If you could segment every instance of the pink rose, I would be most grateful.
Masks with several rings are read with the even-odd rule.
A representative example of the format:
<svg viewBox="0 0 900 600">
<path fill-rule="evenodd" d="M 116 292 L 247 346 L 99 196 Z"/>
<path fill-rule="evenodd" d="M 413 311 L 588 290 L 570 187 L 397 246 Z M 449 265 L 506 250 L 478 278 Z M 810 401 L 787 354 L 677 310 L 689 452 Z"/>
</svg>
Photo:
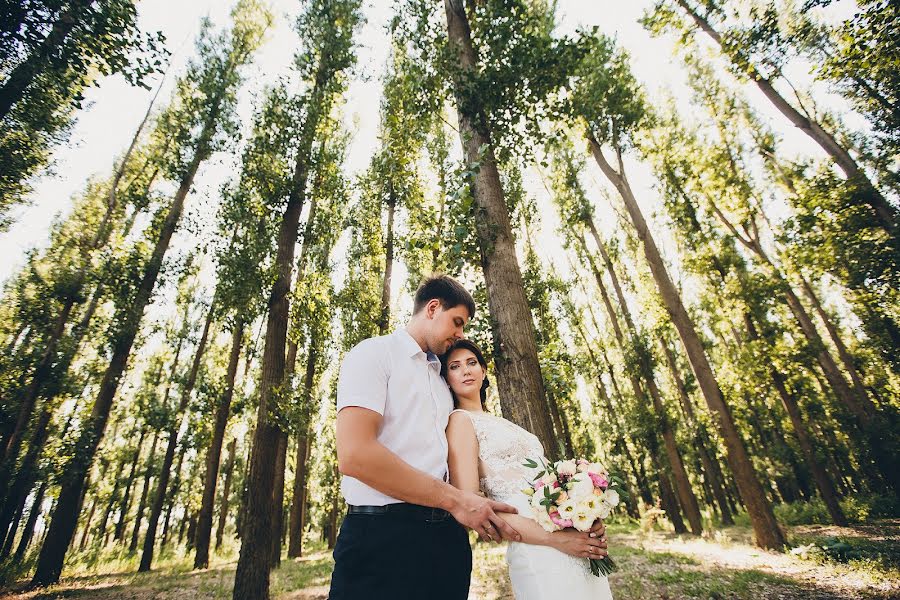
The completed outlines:
<svg viewBox="0 0 900 600">
<path fill-rule="evenodd" d="M 556 525 L 563 528 L 573 527 L 573 521 L 570 519 L 562 519 L 557 511 L 554 511 L 549 515 L 552 522 Z"/>
<path fill-rule="evenodd" d="M 588 473 L 591 480 L 595 487 L 605 489 L 608 487 L 609 481 L 604 477 L 600 475 L 593 473 Z"/>
</svg>

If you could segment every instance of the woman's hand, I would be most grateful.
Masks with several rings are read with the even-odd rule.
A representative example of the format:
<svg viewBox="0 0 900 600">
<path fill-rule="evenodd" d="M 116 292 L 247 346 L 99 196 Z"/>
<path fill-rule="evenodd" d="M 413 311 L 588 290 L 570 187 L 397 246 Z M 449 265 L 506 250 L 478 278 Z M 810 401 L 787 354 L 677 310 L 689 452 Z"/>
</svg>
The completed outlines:
<svg viewBox="0 0 900 600">
<path fill-rule="evenodd" d="M 607 556 L 607 544 L 604 537 L 591 537 L 590 532 L 581 532 L 575 529 L 569 528 L 550 533 L 551 546 L 558 550 L 569 555 L 581 558 L 595 558 L 599 559 Z"/>
</svg>

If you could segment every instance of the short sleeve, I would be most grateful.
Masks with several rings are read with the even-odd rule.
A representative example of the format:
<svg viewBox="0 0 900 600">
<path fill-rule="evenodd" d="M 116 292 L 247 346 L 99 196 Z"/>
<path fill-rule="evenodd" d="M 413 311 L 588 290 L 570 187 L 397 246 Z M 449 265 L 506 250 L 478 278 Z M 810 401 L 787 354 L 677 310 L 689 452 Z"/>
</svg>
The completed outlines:
<svg viewBox="0 0 900 600">
<path fill-rule="evenodd" d="M 361 342 L 345 355 L 340 370 L 337 389 L 337 412 L 348 406 L 362 407 L 384 415 L 387 395 L 388 374 L 386 350 L 380 343 L 378 337 Z"/>
</svg>

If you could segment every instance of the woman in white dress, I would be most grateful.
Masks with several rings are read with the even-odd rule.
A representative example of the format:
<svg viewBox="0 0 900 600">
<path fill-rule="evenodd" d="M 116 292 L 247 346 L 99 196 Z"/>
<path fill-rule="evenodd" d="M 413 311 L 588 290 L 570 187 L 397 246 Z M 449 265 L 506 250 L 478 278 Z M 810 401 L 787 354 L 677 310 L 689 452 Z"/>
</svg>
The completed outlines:
<svg viewBox="0 0 900 600">
<path fill-rule="evenodd" d="M 606 556 L 605 528 L 599 523 L 588 533 L 570 529 L 548 533 L 533 518 L 529 498 L 522 491 L 534 477 L 534 471 L 524 466 L 525 460 L 543 458 L 543 448 L 537 437 L 507 420 L 488 413 L 483 406 L 487 387 L 486 362 L 480 349 L 469 340 L 458 340 L 441 359 L 442 372 L 452 391 L 456 408 L 451 414 L 446 432 L 449 446 L 448 459 L 451 484 L 465 490 L 484 493 L 488 498 L 510 504 L 519 509 L 519 514 L 497 513 L 521 534 L 522 541 L 509 543 L 506 557 L 512 587 L 516 600 L 613 600 L 607 578 L 594 576 L 590 572 L 588 559 Z M 487 532 L 495 539 L 498 534 L 491 528 Z"/>
</svg>

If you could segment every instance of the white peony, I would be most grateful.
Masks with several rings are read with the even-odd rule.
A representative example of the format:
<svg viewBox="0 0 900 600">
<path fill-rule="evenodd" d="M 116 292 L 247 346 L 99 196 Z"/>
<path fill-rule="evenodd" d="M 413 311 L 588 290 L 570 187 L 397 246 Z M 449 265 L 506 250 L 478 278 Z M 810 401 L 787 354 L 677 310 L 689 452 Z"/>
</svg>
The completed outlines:
<svg viewBox="0 0 900 600">
<path fill-rule="evenodd" d="M 554 473 L 546 473 L 541 477 L 541 481 L 546 485 L 551 485 L 559 480 Z"/>
<path fill-rule="evenodd" d="M 560 504 L 558 508 L 558 511 L 562 519 L 571 519 L 576 512 L 577 504 L 574 499 L 569 498 Z"/>
<path fill-rule="evenodd" d="M 573 460 L 567 460 L 565 461 L 561 461 L 556 464 L 556 468 L 559 475 L 574 475 L 577 470 L 577 463 Z"/>
<path fill-rule="evenodd" d="M 619 504 L 620 500 L 619 496 L 616 490 L 609 488 L 603 493 L 602 498 L 603 502 L 607 504 L 611 507 L 615 507 Z"/>
<path fill-rule="evenodd" d="M 594 513 L 596 518 L 605 520 L 610 514 L 612 509 L 609 505 L 604 502 L 600 502 L 597 511 Z"/>
<path fill-rule="evenodd" d="M 584 532 L 590 530 L 595 520 L 594 515 L 590 512 L 580 508 L 572 517 L 573 525 L 577 530 Z"/>
<path fill-rule="evenodd" d="M 568 485 L 568 492 L 570 497 L 577 499 L 579 499 L 593 494 L 593 483 L 587 473 L 578 473 L 573 476 Z"/>
</svg>

